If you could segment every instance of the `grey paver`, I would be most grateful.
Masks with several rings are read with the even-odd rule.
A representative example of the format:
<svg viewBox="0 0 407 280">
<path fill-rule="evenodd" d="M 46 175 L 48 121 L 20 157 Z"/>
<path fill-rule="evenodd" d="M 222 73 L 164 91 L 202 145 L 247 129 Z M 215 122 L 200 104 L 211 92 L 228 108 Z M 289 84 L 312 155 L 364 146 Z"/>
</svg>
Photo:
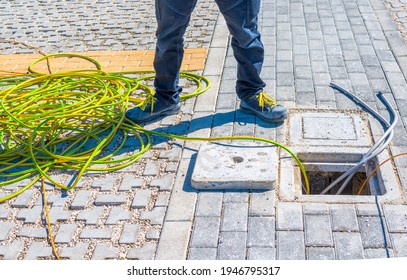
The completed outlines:
<svg viewBox="0 0 407 280">
<path fill-rule="evenodd" d="M 303 206 L 303 213 L 306 215 L 329 215 L 329 209 L 328 204 L 322 203 L 304 203 Z"/>
<path fill-rule="evenodd" d="M 113 233 L 113 229 L 107 228 L 103 229 L 99 228 L 86 228 L 84 229 L 83 229 L 80 235 L 80 238 L 100 239 L 111 239 Z"/>
<path fill-rule="evenodd" d="M 220 243 L 218 247 L 218 260 L 246 260 L 246 246 L 247 232 L 221 232 L 220 237 Z"/>
<path fill-rule="evenodd" d="M 20 210 L 16 216 L 17 219 L 20 220 L 24 220 L 26 224 L 27 223 L 31 223 L 35 224 L 36 223 L 40 220 L 42 211 L 42 207 L 40 206 L 34 206 L 31 208 L 25 208 Z"/>
<path fill-rule="evenodd" d="M 277 230 L 303 230 L 303 226 L 302 205 L 299 203 L 278 203 L 277 206 Z"/>
<path fill-rule="evenodd" d="M 55 242 L 58 243 L 69 243 L 72 239 L 74 237 L 76 230 L 77 232 L 78 226 L 75 224 L 61 224 L 56 234 L 55 238 Z"/>
<path fill-rule="evenodd" d="M 147 233 L 146 236 L 147 239 L 156 240 L 158 240 L 160 236 L 161 232 L 160 229 L 152 228 L 150 228 Z"/>
<path fill-rule="evenodd" d="M 134 248 L 130 249 L 127 255 L 127 259 L 149 260 L 153 260 L 156 252 L 156 247 L 158 246 L 154 243 L 147 243 L 142 246 L 143 247 L 138 248 Z"/>
<path fill-rule="evenodd" d="M 28 208 L 31 200 L 38 192 L 39 191 L 31 190 L 30 189 L 25 191 L 22 194 L 18 195 L 14 202 L 12 204 L 13 207 L 22 208 Z"/>
<path fill-rule="evenodd" d="M 196 211 L 196 215 L 199 216 L 221 216 L 222 206 L 222 202 L 223 194 L 220 192 L 201 192 L 198 196 L 197 206 Z"/>
<path fill-rule="evenodd" d="M 64 207 L 56 207 L 54 206 L 49 209 L 50 224 L 56 224 L 58 220 L 59 221 L 65 221 L 69 220 L 71 215 L 71 211 L 67 211 L 62 208 Z"/>
<path fill-rule="evenodd" d="M 84 222 L 88 225 L 97 225 L 104 210 L 104 208 L 102 207 L 94 207 L 93 209 L 89 210 L 84 210 L 80 211 L 75 220 L 78 221 L 86 221 Z"/>
<path fill-rule="evenodd" d="M 188 260 L 216 260 L 217 254 L 217 248 L 191 248 L 189 249 Z"/>
<path fill-rule="evenodd" d="M 150 182 L 150 186 L 153 187 L 158 187 L 160 190 L 165 191 L 169 191 L 172 189 L 174 181 L 174 175 L 168 174 L 167 174 L 162 177 L 163 178 L 158 178 L 154 179 Z"/>
<path fill-rule="evenodd" d="M 141 213 L 140 218 L 142 220 L 149 220 L 151 225 L 159 225 L 163 224 L 165 215 L 166 213 L 166 208 L 164 207 L 156 207 L 149 211 L 145 211 Z"/>
<path fill-rule="evenodd" d="M 160 161 L 156 161 L 148 160 L 144 170 L 143 175 L 148 176 L 156 176 L 158 174 L 160 167 L 161 162 Z"/>
<path fill-rule="evenodd" d="M 249 247 L 247 255 L 248 253 L 247 259 L 250 260 L 274 260 L 276 256 L 276 252 L 275 248 L 267 247 Z"/>
<path fill-rule="evenodd" d="M 275 215 L 275 191 L 260 191 L 258 192 L 254 192 L 250 194 L 250 196 L 249 215 L 254 216 L 271 216 Z"/>
<path fill-rule="evenodd" d="M 225 203 L 221 229 L 223 231 L 247 231 L 248 215 L 248 203 Z"/>
<path fill-rule="evenodd" d="M 359 217 L 359 224 L 362 237 L 363 245 L 364 248 L 384 248 L 384 237 L 383 235 L 379 217 Z M 389 235 L 386 228 L 386 232 L 387 242 L 390 246 L 390 243 Z"/>
<path fill-rule="evenodd" d="M 83 190 L 79 190 L 79 191 L 75 196 L 75 197 L 70 206 L 70 209 L 85 209 L 89 202 L 89 200 L 93 193 L 92 191 Z"/>
<path fill-rule="evenodd" d="M 355 207 L 353 205 L 333 204 L 335 205 L 331 205 L 332 223 L 332 229 L 335 231 L 358 231 L 359 229 L 358 221 L 357 219 Z"/>
<path fill-rule="evenodd" d="M 362 237 L 360 233 L 348 232 L 335 232 L 334 235 L 335 242 L 335 246 L 337 254 L 338 259 L 342 260 L 347 259 L 362 259 L 364 258 L 362 241 Z"/>
<path fill-rule="evenodd" d="M 92 182 L 92 188 L 97 188 L 101 190 L 102 191 L 109 191 L 113 189 L 116 179 L 116 177 L 114 176 L 106 176 L 108 177 L 100 178 L 99 178 Z"/>
<path fill-rule="evenodd" d="M 10 210 L 5 208 L 3 205 L 0 205 L 0 219 L 7 219 L 9 215 Z"/>
<path fill-rule="evenodd" d="M 121 235 L 119 240 L 119 244 L 132 244 L 136 243 L 139 234 L 139 230 L 140 226 L 137 224 L 125 224 Z"/>
<path fill-rule="evenodd" d="M 365 249 L 364 252 L 365 258 L 370 259 L 378 258 L 382 259 L 387 258 L 387 256 L 386 249 L 378 248 L 376 249 Z M 391 258 L 394 257 L 393 250 L 389 249 L 389 255 Z"/>
<path fill-rule="evenodd" d="M 195 220 L 190 246 L 193 247 L 204 247 L 208 248 L 212 247 L 216 248 L 218 244 L 219 231 L 220 227 L 220 217 L 201 217 L 197 216 Z"/>
<path fill-rule="evenodd" d="M 141 187 L 144 183 L 144 179 L 140 178 L 136 178 L 136 177 L 130 174 L 125 174 L 119 186 L 118 190 L 121 191 L 128 191 L 132 189 L 133 188 L 137 188 Z"/>
<path fill-rule="evenodd" d="M 406 233 L 407 231 L 407 206 L 403 205 L 384 205 L 383 207 L 386 219 L 388 226 L 389 232 L 393 232 Z"/>
<path fill-rule="evenodd" d="M 120 207 L 113 207 L 110 211 L 107 219 L 105 223 L 107 225 L 112 225 L 116 224 L 120 221 L 123 221 L 128 220 L 131 218 L 132 214 L 130 211 L 127 211 L 123 209 Z"/>
<path fill-rule="evenodd" d="M 98 194 L 95 199 L 94 204 L 97 206 L 102 206 L 107 205 L 105 206 L 112 205 L 110 206 L 119 205 L 125 203 L 127 199 L 127 195 L 123 194 Z"/>
<path fill-rule="evenodd" d="M 392 234 L 391 236 L 392 242 L 393 240 L 395 256 L 400 257 L 407 257 L 407 239 L 406 234 Z"/>
<path fill-rule="evenodd" d="M 47 231 L 45 227 L 43 228 L 35 228 L 27 226 L 26 227 L 22 227 L 17 233 L 16 236 L 20 237 L 39 238 L 47 238 Z"/>
<path fill-rule="evenodd" d="M 12 229 L 16 226 L 15 223 L 9 222 L 0 222 L 0 241 L 3 241 L 7 239 Z"/>
<path fill-rule="evenodd" d="M 306 249 L 307 257 L 308 260 L 334 260 L 335 258 L 335 252 L 334 248 L 324 247 L 310 247 Z"/>
<path fill-rule="evenodd" d="M 117 258 L 119 251 L 119 249 L 117 248 L 111 247 L 111 245 L 109 244 L 101 243 L 97 243 L 91 259 L 94 260 L 100 260 L 113 259 Z"/>
<path fill-rule="evenodd" d="M 16 260 L 23 249 L 24 247 L 24 241 L 16 240 L 15 240 L 9 245 L 0 245 L 0 256 L 4 257 L 3 258 L 3 260 Z"/>
<path fill-rule="evenodd" d="M 158 194 L 157 198 L 154 205 L 156 206 L 154 207 L 164 207 L 168 206 L 170 194 L 164 193 L 166 194 L 161 193 L 159 194 Z"/>
<path fill-rule="evenodd" d="M 301 260 L 305 259 L 305 252 L 304 233 L 301 231 L 277 231 L 277 258 L 280 260 Z"/>
<path fill-rule="evenodd" d="M 44 243 L 40 242 L 34 241 L 29 247 L 27 252 L 24 257 L 24 260 L 34 260 L 39 258 L 43 258 L 50 257 L 52 254 L 52 248 L 48 246 L 44 245 Z"/>
<path fill-rule="evenodd" d="M 86 254 L 90 244 L 82 242 L 77 242 L 75 246 L 71 247 L 63 247 L 60 252 L 59 255 L 60 257 L 65 259 L 65 258 L 73 260 L 84 260 L 85 254 Z"/>
<path fill-rule="evenodd" d="M 248 236 L 248 241 L 247 243 L 248 247 L 275 247 L 275 219 L 271 217 L 250 217 L 249 221 Z"/>
<path fill-rule="evenodd" d="M 331 226 L 330 217 L 327 215 L 305 215 L 305 244 L 308 246 L 333 246 L 333 242 Z"/>
<path fill-rule="evenodd" d="M 149 189 L 138 189 L 137 188 L 136 193 L 131 206 L 133 208 L 143 208 L 147 207 L 152 191 Z"/>
<path fill-rule="evenodd" d="M 182 260 L 186 259 L 187 255 L 187 251 L 190 234 L 191 222 L 185 222 L 174 221 L 170 222 L 166 222 L 163 227 L 160 240 L 157 248 L 156 259 L 161 260 Z"/>
</svg>

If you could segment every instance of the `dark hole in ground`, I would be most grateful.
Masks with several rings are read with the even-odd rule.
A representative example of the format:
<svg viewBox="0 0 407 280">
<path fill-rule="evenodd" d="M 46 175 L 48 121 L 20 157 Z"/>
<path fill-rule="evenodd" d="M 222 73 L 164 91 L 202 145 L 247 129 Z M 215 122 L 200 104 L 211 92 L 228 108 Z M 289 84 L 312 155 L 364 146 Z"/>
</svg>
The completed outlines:
<svg viewBox="0 0 407 280">
<path fill-rule="evenodd" d="M 311 194 L 316 195 L 320 194 L 323 190 L 344 173 L 345 172 L 333 172 L 311 171 L 307 171 L 308 178 L 311 190 Z M 367 179 L 366 173 L 362 172 L 357 172 L 350 181 L 340 195 L 357 195 L 358 192 L 363 183 Z M 343 180 L 330 190 L 326 195 L 335 195 L 338 190 L 341 186 L 344 180 Z M 369 183 L 367 183 L 361 195 L 371 195 Z M 304 179 L 302 176 L 302 185 L 305 185 Z M 302 190 L 303 194 L 306 194 L 304 187 Z"/>
</svg>

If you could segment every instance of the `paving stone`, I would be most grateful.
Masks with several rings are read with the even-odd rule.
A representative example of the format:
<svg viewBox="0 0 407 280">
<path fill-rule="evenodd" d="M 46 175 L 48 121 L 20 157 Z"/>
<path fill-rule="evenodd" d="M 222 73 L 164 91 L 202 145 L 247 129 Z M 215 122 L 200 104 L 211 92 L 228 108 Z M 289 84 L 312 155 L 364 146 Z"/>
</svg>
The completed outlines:
<svg viewBox="0 0 407 280">
<path fill-rule="evenodd" d="M 364 248 L 384 248 L 384 237 L 383 235 L 379 217 L 360 217 L 358 218 Z M 389 235 L 386 228 L 386 232 L 387 242 L 390 246 L 391 243 L 389 239 Z"/>
<path fill-rule="evenodd" d="M 391 237 L 392 241 L 393 240 L 395 256 L 398 257 L 407 257 L 407 239 L 405 234 L 392 234 Z"/>
<path fill-rule="evenodd" d="M 159 229 L 154 228 L 150 228 L 147 233 L 146 236 L 147 239 L 158 240 L 160 236 L 161 232 Z"/>
<path fill-rule="evenodd" d="M 86 254 L 89 247 L 89 244 L 87 243 L 79 242 L 78 241 L 74 247 L 64 247 L 62 248 L 60 254 L 59 252 L 60 257 L 64 259 L 77 260 L 84 260 L 85 254 Z"/>
<path fill-rule="evenodd" d="M 165 194 L 159 193 L 161 194 L 158 194 L 157 198 L 154 205 L 156 206 L 154 207 L 164 207 L 168 206 L 170 195 L 171 194 Z"/>
<path fill-rule="evenodd" d="M 131 206 L 133 208 L 143 208 L 147 207 L 152 191 L 149 189 L 138 189 L 137 188 L 136 193 Z"/>
<path fill-rule="evenodd" d="M 113 206 L 120 205 L 126 202 L 127 198 L 127 195 L 123 194 L 98 194 L 95 199 L 94 204 L 97 206 Z"/>
<path fill-rule="evenodd" d="M 170 174 L 167 174 L 162 177 L 163 178 L 159 178 L 153 179 L 150 183 L 150 187 L 158 187 L 160 190 L 165 191 L 171 191 L 174 183 L 174 175 Z"/>
<path fill-rule="evenodd" d="M 305 244 L 308 246 L 333 246 L 332 232 L 331 228 L 330 217 L 327 215 L 305 215 Z"/>
<path fill-rule="evenodd" d="M 217 217 L 221 216 L 222 207 L 222 203 L 223 193 L 221 192 L 201 192 L 198 196 L 197 206 L 195 215 L 198 216 L 212 216 Z"/>
<path fill-rule="evenodd" d="M 80 238 L 99 239 L 112 239 L 113 229 L 108 228 L 102 229 L 86 228 L 84 229 L 83 229 L 80 235 Z"/>
<path fill-rule="evenodd" d="M 9 222 L 0 222 L 0 241 L 2 241 L 6 240 L 11 232 L 11 230 L 15 227 L 15 223 Z"/>
<path fill-rule="evenodd" d="M 102 260 L 113 259 L 117 259 L 119 251 L 119 249 L 117 248 L 111 247 L 111 244 L 97 243 L 91 259 L 94 260 Z"/>
<path fill-rule="evenodd" d="M 145 211 L 141 213 L 140 218 L 140 220 L 149 220 L 151 225 L 162 225 L 164 221 L 164 219 L 166 212 L 166 208 L 164 207 L 156 207 L 152 209 L 154 210 L 149 211 Z"/>
<path fill-rule="evenodd" d="M 5 206 L 1 205 L 0 206 L 0 219 L 7 219 L 9 216 L 10 210 L 3 207 Z"/>
<path fill-rule="evenodd" d="M 275 256 L 276 252 L 275 248 L 265 247 L 250 247 L 248 250 L 248 254 L 247 259 L 250 260 L 275 260 Z"/>
<path fill-rule="evenodd" d="M 303 204 L 303 213 L 306 215 L 329 215 L 329 209 L 328 204 L 322 203 L 307 203 Z"/>
<path fill-rule="evenodd" d="M 94 207 L 93 209 L 89 210 L 83 210 L 80 212 L 79 213 L 75 220 L 78 221 L 85 221 L 85 224 L 88 225 L 97 225 L 102 214 L 104 210 L 104 208 L 102 207 Z"/>
<path fill-rule="evenodd" d="M 278 203 L 277 208 L 277 230 L 303 230 L 303 222 L 302 209 L 302 205 L 298 203 Z"/>
<path fill-rule="evenodd" d="M 190 235 L 192 223 L 188 221 L 172 221 L 170 222 L 166 222 L 163 227 L 160 240 L 159 241 L 156 254 L 156 260 L 185 260 L 187 256 L 188 244 L 190 239 Z"/>
<path fill-rule="evenodd" d="M 42 207 L 40 206 L 33 206 L 32 208 L 22 209 L 20 210 L 16 216 L 16 219 L 19 220 L 24 220 L 25 223 L 31 223 L 35 224 L 36 223 L 40 220 L 42 211 Z"/>
<path fill-rule="evenodd" d="M 39 238 L 47 238 L 47 232 L 46 228 L 35 228 L 27 226 L 26 227 L 22 227 L 17 233 L 16 236 L 20 237 Z"/>
<path fill-rule="evenodd" d="M 335 231 L 359 231 L 359 227 L 355 208 L 353 205 L 341 204 L 333 204 L 332 206 L 331 204 L 332 225 L 332 229 Z"/>
<path fill-rule="evenodd" d="M 74 199 L 69 207 L 73 210 L 81 209 L 85 209 L 86 208 L 93 193 L 92 191 L 81 190 L 76 194 Z"/>
<path fill-rule="evenodd" d="M 301 231 L 277 231 L 277 259 L 282 260 L 305 260 L 305 252 L 304 233 Z"/>
<path fill-rule="evenodd" d="M 387 258 L 386 250 L 381 248 L 379 249 L 365 249 L 364 252 L 365 258 L 368 259 L 380 258 L 382 259 Z M 390 249 L 389 251 L 389 255 L 392 259 L 394 257 L 393 250 Z"/>
<path fill-rule="evenodd" d="M 118 189 L 120 191 L 128 191 L 132 189 L 133 188 L 138 188 L 142 187 L 144 183 L 144 179 L 140 178 L 136 178 L 136 177 L 130 174 L 125 174 L 120 185 Z"/>
<path fill-rule="evenodd" d="M 374 204 L 357 204 L 357 215 L 360 216 L 379 216 L 379 213 L 376 205 Z M 383 209 L 381 209 L 381 212 L 383 216 Z"/>
<path fill-rule="evenodd" d="M 247 232 L 221 232 L 219 244 L 218 249 L 218 260 L 246 260 L 246 246 Z"/>
<path fill-rule="evenodd" d="M 189 251 L 188 260 L 216 260 L 217 254 L 217 248 L 190 248 Z"/>
<path fill-rule="evenodd" d="M 248 236 L 248 244 L 247 242 L 248 247 L 275 247 L 275 219 L 270 217 L 250 217 L 249 221 Z"/>
<path fill-rule="evenodd" d="M 248 203 L 224 203 L 224 211 L 221 229 L 223 231 L 247 231 L 248 215 Z"/>
<path fill-rule="evenodd" d="M 70 211 L 67 211 L 62 208 L 64 207 L 54 207 L 54 206 L 49 209 L 50 224 L 56 224 L 57 222 L 66 221 L 70 219 L 71 213 Z"/>
<path fill-rule="evenodd" d="M 192 236 L 190 246 L 193 247 L 204 247 L 208 248 L 212 247 L 216 248 L 218 244 L 218 239 L 220 227 L 220 217 L 199 217 L 199 216 L 195 218 L 195 222 L 194 227 L 192 232 Z"/>
<path fill-rule="evenodd" d="M 157 244 L 153 243 L 146 243 L 140 248 L 134 248 L 130 249 L 127 255 L 127 259 L 148 260 L 153 260 L 155 255 L 156 251 Z"/>
<path fill-rule="evenodd" d="M 97 188 L 101 190 L 102 191 L 111 191 L 113 188 L 116 180 L 116 176 L 114 176 L 110 175 L 102 178 L 99 178 L 93 181 L 92 184 L 92 188 Z"/>
<path fill-rule="evenodd" d="M 310 247 L 306 249 L 307 251 L 307 259 L 310 260 L 335 260 L 335 252 L 334 248 L 324 247 Z"/>
<path fill-rule="evenodd" d="M 362 237 L 360 233 L 348 232 L 334 232 L 335 245 L 337 256 L 339 260 L 354 259 L 363 259 L 364 257 L 362 241 Z"/>
<path fill-rule="evenodd" d="M 27 252 L 24 257 L 24 260 L 35 260 L 39 258 L 43 258 L 50 257 L 52 254 L 52 249 L 51 247 L 47 247 L 43 242 L 38 242 L 34 241 L 29 247 Z"/>
<path fill-rule="evenodd" d="M 20 208 L 27 208 L 30 206 L 29 204 L 32 199 L 35 195 L 39 193 L 38 191 L 28 189 L 16 197 L 15 201 L 11 204 L 13 207 Z"/>
<path fill-rule="evenodd" d="M 172 147 L 171 149 L 163 151 L 160 152 L 159 157 L 160 158 L 164 159 L 168 159 L 170 161 L 176 162 L 180 160 L 182 152 L 182 149 L 177 147 Z"/>
<path fill-rule="evenodd" d="M 148 160 L 143 173 L 144 176 L 157 176 L 159 172 L 161 163 L 160 161 L 156 161 Z"/>
<path fill-rule="evenodd" d="M 123 221 L 128 220 L 131 218 L 132 214 L 130 211 L 127 211 L 123 209 L 120 207 L 113 207 L 110 211 L 107 219 L 105 223 L 107 225 L 111 225 L 118 224 L 119 221 Z"/>
<path fill-rule="evenodd" d="M 2 259 L 5 260 L 17 260 L 18 257 L 21 251 L 23 251 L 24 247 L 24 241 L 16 240 L 15 240 L 9 245 L 0 245 L 0 256 L 2 256 Z"/>
<path fill-rule="evenodd" d="M 388 226 L 389 232 L 393 232 L 406 233 L 407 231 L 407 206 L 403 205 L 384 205 L 383 207 L 386 219 Z"/>
<path fill-rule="evenodd" d="M 72 240 L 74 236 L 76 231 L 77 231 L 78 227 L 76 224 L 61 224 L 59 228 L 55 237 L 55 242 L 58 243 L 68 243 Z"/>
<path fill-rule="evenodd" d="M 125 224 L 120 238 L 119 240 L 119 244 L 132 244 L 136 243 L 138 236 L 139 232 L 139 228 L 140 228 L 138 224 Z"/>
</svg>

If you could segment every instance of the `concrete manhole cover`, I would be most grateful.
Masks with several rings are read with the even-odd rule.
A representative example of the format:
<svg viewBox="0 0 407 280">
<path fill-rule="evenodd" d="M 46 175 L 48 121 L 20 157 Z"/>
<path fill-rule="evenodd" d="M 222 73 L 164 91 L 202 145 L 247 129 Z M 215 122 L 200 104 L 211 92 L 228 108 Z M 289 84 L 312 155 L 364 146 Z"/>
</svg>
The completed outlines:
<svg viewBox="0 0 407 280">
<path fill-rule="evenodd" d="M 195 166 L 192 175 L 192 186 L 196 189 L 274 189 L 278 173 L 278 161 L 277 148 L 274 146 L 266 146 L 262 143 L 246 142 L 239 142 L 235 144 L 226 144 L 206 143 L 202 145 L 198 153 Z"/>
</svg>

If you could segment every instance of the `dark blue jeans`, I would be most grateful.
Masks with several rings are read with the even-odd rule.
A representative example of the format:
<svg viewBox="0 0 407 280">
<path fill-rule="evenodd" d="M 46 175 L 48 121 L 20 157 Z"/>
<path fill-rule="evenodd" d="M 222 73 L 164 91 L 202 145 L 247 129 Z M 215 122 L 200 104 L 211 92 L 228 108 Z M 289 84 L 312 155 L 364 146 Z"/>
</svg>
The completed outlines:
<svg viewBox="0 0 407 280">
<path fill-rule="evenodd" d="M 257 19 L 260 8 L 261 0 L 215 0 L 226 21 L 229 30 L 232 36 L 231 44 L 237 63 L 237 74 L 236 93 L 240 99 L 245 100 L 262 91 L 265 86 L 264 81 L 260 78 L 260 74 L 264 58 L 264 48 L 257 27 Z M 154 67 L 156 71 L 156 77 L 154 83 L 158 97 L 170 103 L 175 103 L 179 101 L 179 95 L 183 89 L 179 86 L 179 74 L 184 52 L 184 41 L 183 37 L 190 20 L 191 14 L 196 4 L 197 0 L 155 0 L 156 14 L 158 25 L 156 34 L 157 38 L 156 51 L 154 62 Z"/>
</svg>

